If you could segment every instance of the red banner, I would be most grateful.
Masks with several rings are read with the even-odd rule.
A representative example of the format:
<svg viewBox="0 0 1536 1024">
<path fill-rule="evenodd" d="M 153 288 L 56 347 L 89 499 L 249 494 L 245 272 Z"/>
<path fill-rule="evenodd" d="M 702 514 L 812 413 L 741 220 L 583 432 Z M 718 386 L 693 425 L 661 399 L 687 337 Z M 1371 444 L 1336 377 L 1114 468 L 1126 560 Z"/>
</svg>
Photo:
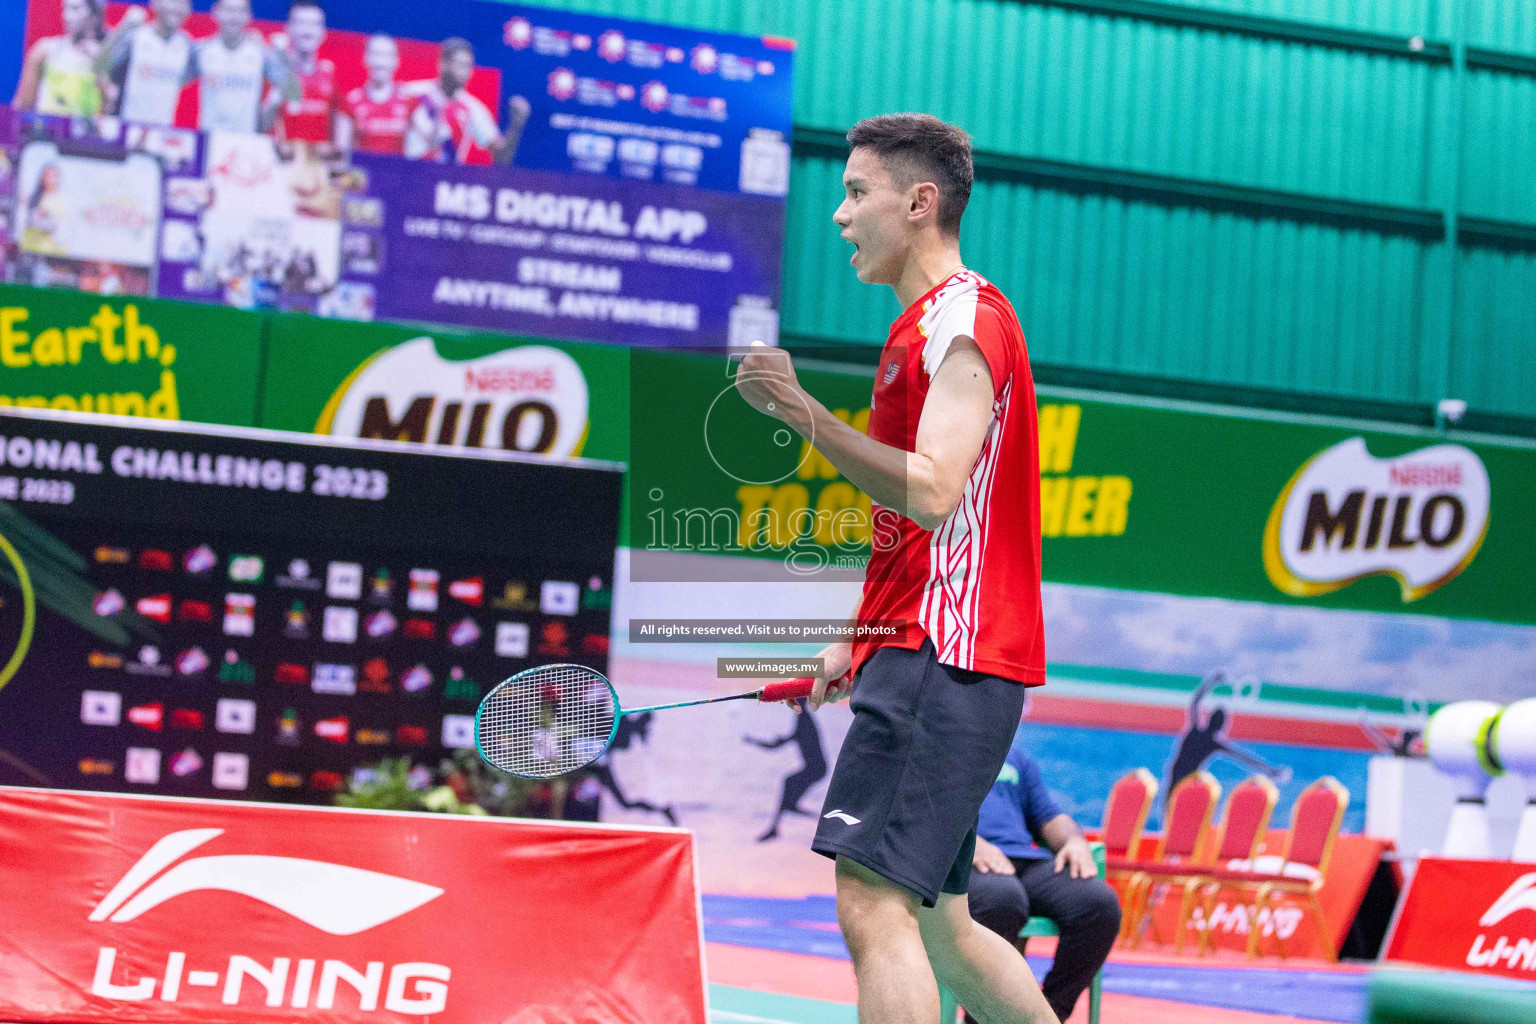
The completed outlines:
<svg viewBox="0 0 1536 1024">
<path fill-rule="evenodd" d="M 91 1022 L 385 1022 L 406 1018 L 470 1024 L 517 1020 L 544 1024 L 672 1022 L 706 1024 L 700 920 L 691 835 L 682 831 L 0 788 L 0 886 L 5 908 L 0 949 L 0 1020 Z"/>
<path fill-rule="evenodd" d="M 1536 980 L 1536 871 L 1531 864 L 1502 861 L 1456 860 L 1423 856 L 1400 904 L 1382 959 Z"/>
<path fill-rule="evenodd" d="M 1359 835 L 1338 836 L 1318 896 L 1325 917 L 1326 931 L 1320 933 L 1313 915 L 1304 911 L 1304 901 L 1295 897 L 1284 899 L 1278 908 L 1261 910 L 1258 925 L 1262 932 L 1260 952 L 1276 954 L 1275 935 L 1283 941 L 1286 955 L 1319 958 L 1336 956 L 1355 917 L 1388 842 Z M 1246 950 L 1249 922 L 1247 911 L 1254 893 L 1223 889 L 1219 894 L 1211 917 L 1215 946 L 1238 950 Z M 1154 912 L 1158 936 L 1171 943 L 1178 920 L 1180 894 L 1176 889 L 1163 894 Z M 1286 831 L 1271 829 L 1252 868 L 1264 873 L 1283 870 L 1278 854 L 1286 848 Z M 1198 930 L 1203 927 L 1203 912 L 1197 908 L 1187 926 L 1185 949 L 1198 949 Z M 1284 869 L 1300 881 L 1315 879 L 1317 872 L 1291 864 Z M 1149 834 L 1142 839 L 1142 855 L 1150 859 L 1155 853 L 1157 836 Z M 1248 865 L 1233 861 L 1225 867 L 1242 868 Z"/>
</svg>

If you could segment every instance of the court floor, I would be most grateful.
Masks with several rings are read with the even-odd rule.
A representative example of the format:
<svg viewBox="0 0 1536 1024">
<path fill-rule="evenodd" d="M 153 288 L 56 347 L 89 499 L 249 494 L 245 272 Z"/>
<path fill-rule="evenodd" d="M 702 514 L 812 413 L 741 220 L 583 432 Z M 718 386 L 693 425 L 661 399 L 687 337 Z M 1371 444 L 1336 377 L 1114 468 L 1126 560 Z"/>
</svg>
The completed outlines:
<svg viewBox="0 0 1536 1024">
<path fill-rule="evenodd" d="M 1367 965 L 1271 959 L 1250 963 L 1235 955 L 1203 960 L 1177 959 L 1159 951 L 1129 952 L 1116 950 L 1105 970 L 1102 1024 L 1279 1024 L 1326 1021 L 1335 1024 L 1352 1024 L 1364 1018 Z M 851 966 L 835 928 L 805 927 L 808 951 L 786 951 L 782 933 L 769 926 L 758 933 L 739 918 L 734 921 L 727 941 L 720 941 L 706 911 L 706 962 L 710 985 L 711 1019 L 721 1024 L 771 1022 L 790 1024 L 855 1024 L 856 987 Z M 1054 952 L 1053 940 L 1037 940 L 1031 945 L 1030 966 L 1042 978 Z M 1087 1021 L 1085 997 L 1072 1018 L 1073 1024 Z"/>
<path fill-rule="evenodd" d="M 820 1000 L 712 983 L 709 988 L 711 1024 L 857 1024 L 856 1008 L 850 1003 Z M 1103 1005 L 1101 1024 L 1276 1024 L 1292 1024 L 1306 1019 L 1283 1015 L 1261 1014 L 1192 1005 L 1180 1002 L 1107 993 Z M 1086 1021 L 1086 1010 L 1080 1008 L 1073 1021 Z"/>
</svg>

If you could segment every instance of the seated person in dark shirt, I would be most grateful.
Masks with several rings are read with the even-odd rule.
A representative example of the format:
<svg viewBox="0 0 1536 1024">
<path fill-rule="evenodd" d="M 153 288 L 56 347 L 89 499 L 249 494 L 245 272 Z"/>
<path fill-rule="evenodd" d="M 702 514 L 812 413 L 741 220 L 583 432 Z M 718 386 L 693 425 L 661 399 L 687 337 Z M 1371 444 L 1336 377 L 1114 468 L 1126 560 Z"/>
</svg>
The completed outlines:
<svg viewBox="0 0 1536 1024">
<path fill-rule="evenodd" d="M 1088 844 L 1071 818 L 1058 808 L 1044 785 L 1038 765 L 1025 753 L 1021 737 L 1017 739 L 981 808 L 968 900 L 972 919 L 1012 942 L 1032 913 L 1042 915 L 1056 923 L 1061 933 L 1054 962 L 1042 984 L 1043 994 L 1063 1022 L 1106 959 L 1120 927 L 1121 911 L 1115 892 L 1099 877 Z"/>
</svg>

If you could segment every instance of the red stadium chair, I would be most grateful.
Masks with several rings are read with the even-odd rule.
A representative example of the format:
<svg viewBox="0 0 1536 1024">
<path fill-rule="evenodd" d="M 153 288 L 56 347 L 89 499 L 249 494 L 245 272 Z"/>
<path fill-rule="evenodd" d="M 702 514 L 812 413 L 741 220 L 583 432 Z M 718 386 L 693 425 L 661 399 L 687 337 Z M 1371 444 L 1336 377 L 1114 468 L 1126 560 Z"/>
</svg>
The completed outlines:
<svg viewBox="0 0 1536 1024">
<path fill-rule="evenodd" d="M 1113 858 L 1123 862 L 1135 857 L 1148 814 L 1159 787 L 1156 777 L 1147 768 L 1139 768 L 1119 778 L 1109 792 L 1103 817 L 1102 838 L 1106 858 Z M 1131 874 L 1117 872 L 1112 868 L 1105 868 L 1105 881 L 1128 880 Z M 1122 904 L 1129 905 L 1129 881 L 1122 885 Z M 1123 917 L 1121 938 L 1130 934 Z"/>
<path fill-rule="evenodd" d="M 1181 953 L 1187 926 L 1199 893 L 1206 893 L 1204 925 L 1200 933 L 1200 949 L 1202 953 L 1213 952 L 1209 929 L 1215 894 L 1222 886 L 1213 880 L 1210 872 L 1231 861 L 1251 862 L 1257 855 L 1278 798 L 1278 790 L 1267 777 L 1255 775 L 1241 783 L 1228 796 L 1219 844 L 1210 869 L 1186 864 L 1149 865 L 1141 870 L 1153 882 L 1182 883 L 1183 891 L 1175 941 L 1175 954 Z"/>
<path fill-rule="evenodd" d="M 1207 921 L 1213 909 L 1216 889 L 1224 888 L 1254 892 L 1254 898 L 1248 909 L 1249 927 L 1247 952 L 1250 960 L 1259 956 L 1261 933 L 1258 918 L 1267 906 L 1272 912 L 1282 896 L 1294 896 L 1304 900 L 1303 909 L 1312 913 L 1321 932 L 1327 929 L 1318 894 L 1350 797 L 1348 791 L 1333 777 L 1325 776 L 1306 788 L 1298 797 L 1293 807 L 1290 831 L 1280 870 L 1274 874 L 1232 869 L 1214 869 L 1208 873 L 1209 887 L 1205 903 Z M 1285 957 L 1284 943 L 1276 930 L 1275 939 L 1280 957 Z M 1303 868 L 1302 872 L 1286 873 L 1289 867 Z M 1336 953 L 1330 948 L 1330 959 L 1336 959 Z"/>
<path fill-rule="evenodd" d="M 1157 780 L 1147 768 L 1138 768 L 1117 780 L 1108 795 L 1102 825 L 1102 840 L 1107 858 L 1134 858 L 1150 808 L 1159 788 Z"/>
<path fill-rule="evenodd" d="M 1149 861 L 1120 858 L 1109 858 L 1108 871 L 1130 876 L 1126 889 L 1126 917 L 1130 920 L 1125 933 L 1130 936 L 1133 947 L 1140 944 L 1143 921 L 1151 922 L 1147 915 L 1151 900 L 1151 890 L 1157 883 L 1146 869 L 1158 870 L 1174 864 L 1187 866 L 1198 863 L 1196 854 L 1203 848 L 1215 807 L 1220 798 L 1221 786 L 1209 772 L 1201 771 L 1187 776 L 1175 786 L 1169 801 L 1165 828 L 1154 857 Z"/>
</svg>

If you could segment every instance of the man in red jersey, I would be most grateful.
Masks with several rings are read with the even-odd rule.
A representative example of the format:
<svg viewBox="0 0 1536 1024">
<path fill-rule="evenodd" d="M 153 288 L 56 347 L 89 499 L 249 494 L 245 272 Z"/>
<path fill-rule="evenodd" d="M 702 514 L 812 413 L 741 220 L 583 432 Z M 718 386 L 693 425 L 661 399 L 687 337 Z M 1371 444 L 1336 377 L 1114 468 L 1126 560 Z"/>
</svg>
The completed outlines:
<svg viewBox="0 0 1536 1024">
<path fill-rule="evenodd" d="M 509 124 L 505 134 L 498 129 L 495 115 L 467 88 L 476 67 L 473 46 L 461 37 L 449 37 L 439 45 L 439 77 L 434 80 L 412 84 L 416 101 L 404 141 L 404 155 L 408 158 L 460 164 L 467 163 L 470 154 L 475 147 L 488 151 L 496 164 L 508 164 L 512 161 L 530 110 L 527 100 L 520 96 L 510 97 L 508 103 Z"/>
<path fill-rule="evenodd" d="M 292 75 L 299 88 L 300 99 L 284 103 L 280 127 L 283 140 L 323 144 L 328 147 L 332 144 L 338 102 L 335 67 L 332 61 L 318 56 L 318 51 L 326 36 L 325 12 L 316 0 L 292 0 L 285 29 L 286 47 L 280 47 L 289 61 Z"/>
<path fill-rule="evenodd" d="M 400 62 L 397 43 L 389 35 L 375 34 L 366 43 L 363 61 L 367 74 L 367 82 L 348 92 L 340 108 L 341 117 L 337 120 L 337 143 L 342 150 L 355 149 L 371 152 L 399 155 L 403 152 L 405 137 L 417 93 L 394 79 Z"/>
<path fill-rule="evenodd" d="M 867 436 L 841 421 L 799 386 L 787 353 L 755 345 L 741 365 L 736 386 L 753 406 L 793 427 L 874 501 L 874 540 L 856 624 L 896 623 L 899 635 L 830 645 L 811 706 L 851 695 L 854 718 L 837 760 L 812 848 L 836 861 L 838 917 L 859 981 L 859 1019 L 887 1024 L 929 1024 L 939 1012 L 936 978 L 985 1024 L 1056 1021 L 1027 967 L 1008 942 L 972 922 L 965 895 L 972 865 L 978 810 L 1004 763 L 1023 709 L 1024 687 L 1044 683 L 1036 405 L 1027 352 L 1016 314 L 998 289 L 961 263 L 958 231 L 973 179 L 969 137 L 929 115 L 897 114 L 863 120 L 849 132 L 844 198 L 835 215 L 861 282 L 891 285 L 905 310 L 892 326 L 877 369 Z"/>
</svg>

